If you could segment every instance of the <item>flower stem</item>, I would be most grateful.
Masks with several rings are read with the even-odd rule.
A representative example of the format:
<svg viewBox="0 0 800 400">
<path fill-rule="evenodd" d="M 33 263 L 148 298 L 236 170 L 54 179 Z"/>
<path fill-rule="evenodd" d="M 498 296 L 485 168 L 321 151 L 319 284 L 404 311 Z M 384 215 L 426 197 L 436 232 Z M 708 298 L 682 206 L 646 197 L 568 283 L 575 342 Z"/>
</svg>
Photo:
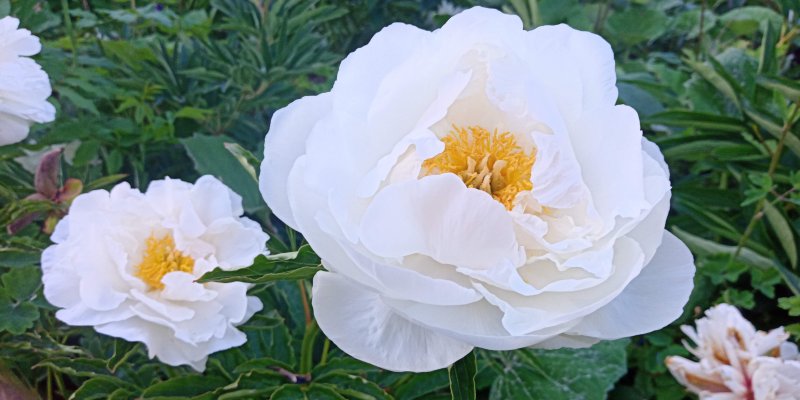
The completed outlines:
<svg viewBox="0 0 800 400">
<path fill-rule="evenodd" d="M 308 374 L 311 370 L 313 363 L 313 353 L 315 340 L 319 332 L 319 328 L 315 320 L 312 320 L 310 324 L 306 325 L 305 333 L 301 347 L 301 354 L 299 370 L 301 374 Z"/>
<path fill-rule="evenodd" d="M 62 9 L 65 26 L 69 36 L 72 49 L 72 64 L 73 66 L 77 65 L 77 40 L 75 32 L 72 23 L 70 15 L 70 10 L 68 0 L 61 0 Z"/>
<path fill-rule="evenodd" d="M 772 154 L 768 171 L 768 176 L 772 178 L 776 170 L 785 144 L 785 140 L 791 129 L 800 108 L 796 103 L 785 121 L 781 131 L 781 135 L 775 150 Z M 763 209 L 767 200 L 763 197 L 757 204 L 754 212 L 743 234 L 738 243 L 735 251 L 729 260 L 729 264 L 737 259 L 748 240 L 758 222 L 763 218 Z"/>
</svg>

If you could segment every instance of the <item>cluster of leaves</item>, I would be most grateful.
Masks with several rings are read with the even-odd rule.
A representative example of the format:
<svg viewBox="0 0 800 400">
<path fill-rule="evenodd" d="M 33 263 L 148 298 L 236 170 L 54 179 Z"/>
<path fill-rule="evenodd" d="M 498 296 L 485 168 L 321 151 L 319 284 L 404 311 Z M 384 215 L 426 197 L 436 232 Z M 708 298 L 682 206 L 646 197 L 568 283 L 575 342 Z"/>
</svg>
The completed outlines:
<svg viewBox="0 0 800 400">
<path fill-rule="evenodd" d="M 217 399 L 476 399 L 517 399 L 682 398 L 687 394 L 667 373 L 662 360 L 670 354 L 686 355 L 677 325 L 690 322 L 709 306 L 722 300 L 739 306 L 762 330 L 786 324 L 795 335 L 800 334 L 800 279 L 797 275 L 800 191 L 800 126 L 800 112 L 798 0 L 777 0 L 745 5 L 743 1 L 642 0 L 626 1 L 533 0 L 459 0 L 444 4 L 435 1 L 317 0 L 84 0 L 80 1 L 0 0 L 0 17 L 11 13 L 43 40 L 44 50 L 37 59 L 52 78 L 58 120 L 35 128 L 28 143 L 0 148 L 0 222 L 5 226 L 27 215 L 33 223 L 0 238 L 0 398 L 11 389 L 30 397 L 89 399 L 176 398 Z M 475 351 L 449 369 L 420 374 L 390 373 L 355 360 L 335 348 L 320 332 L 309 308 L 310 279 L 321 267 L 318 257 L 293 233 L 270 216 L 257 189 L 256 171 L 271 113 L 297 98 L 330 89 L 338 61 L 392 21 L 404 21 L 431 30 L 441 25 L 455 8 L 475 5 L 495 7 L 520 15 L 527 27 L 565 22 L 576 28 L 597 32 L 611 42 L 617 56 L 620 100 L 639 111 L 647 137 L 659 144 L 673 172 L 673 212 L 667 226 L 690 246 L 697 257 L 696 289 L 683 317 L 670 327 L 630 340 L 608 342 L 580 350 L 492 352 Z M 96 334 L 91 328 L 70 327 L 59 323 L 42 293 L 39 257 L 49 242 L 46 232 L 70 201 L 30 201 L 44 187 L 34 174 L 39 158 L 55 146 L 64 150 L 47 172 L 48 188 L 78 187 L 85 192 L 127 180 L 136 188 L 166 176 L 192 181 L 200 174 L 214 174 L 243 197 L 246 212 L 262 223 L 273 239 L 269 244 L 273 256 L 259 257 L 253 266 L 234 272 L 212 271 L 205 281 L 250 281 L 266 309 L 242 327 L 249 339 L 244 346 L 212 355 L 203 374 L 150 361 L 143 346 Z"/>
</svg>

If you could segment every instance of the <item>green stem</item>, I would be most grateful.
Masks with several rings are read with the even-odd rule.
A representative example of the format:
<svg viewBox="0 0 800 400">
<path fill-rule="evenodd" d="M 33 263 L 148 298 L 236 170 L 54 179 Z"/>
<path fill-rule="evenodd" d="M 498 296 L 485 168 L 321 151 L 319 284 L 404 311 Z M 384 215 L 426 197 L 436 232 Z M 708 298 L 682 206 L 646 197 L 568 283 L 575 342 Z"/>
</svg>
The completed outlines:
<svg viewBox="0 0 800 400">
<path fill-rule="evenodd" d="M 330 347 L 330 340 L 326 337 L 323 346 L 323 348 L 321 357 L 320 362 L 321 365 L 326 363 L 327 361 L 328 354 Z"/>
<path fill-rule="evenodd" d="M 73 66 L 77 65 L 77 40 L 75 32 L 72 23 L 69 11 L 70 11 L 68 0 L 61 0 L 63 16 L 65 22 L 65 26 L 69 36 L 72 49 L 72 64 Z"/>
<path fill-rule="evenodd" d="M 768 176 L 772 179 L 777 168 L 784 146 L 786 137 L 788 136 L 798 112 L 799 107 L 795 103 L 794 107 L 788 116 L 783 125 L 780 138 L 775 150 L 772 155 L 768 171 Z M 764 198 L 757 203 L 755 210 L 741 238 L 738 243 L 735 251 L 731 256 L 729 260 L 729 264 L 737 259 L 757 224 L 763 216 L 763 209 L 767 200 Z"/>
<path fill-rule="evenodd" d="M 313 363 L 313 353 L 315 340 L 320 330 L 315 320 L 312 320 L 310 324 L 306 325 L 306 327 L 301 348 L 301 354 L 299 370 L 300 374 L 308 374 L 311 370 Z"/>
</svg>

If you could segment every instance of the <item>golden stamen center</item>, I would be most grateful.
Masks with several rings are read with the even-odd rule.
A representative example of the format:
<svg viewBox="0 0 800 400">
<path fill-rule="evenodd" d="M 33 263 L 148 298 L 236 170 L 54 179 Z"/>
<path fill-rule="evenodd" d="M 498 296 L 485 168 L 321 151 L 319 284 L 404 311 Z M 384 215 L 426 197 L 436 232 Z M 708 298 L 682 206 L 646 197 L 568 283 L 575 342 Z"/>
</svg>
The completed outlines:
<svg viewBox="0 0 800 400">
<path fill-rule="evenodd" d="M 136 268 L 135 274 L 151 288 L 159 290 L 164 288 L 164 284 L 160 281 L 167 273 L 178 271 L 192 273 L 194 266 L 195 260 L 176 249 L 173 237 L 170 234 L 160 238 L 157 238 L 151 235 L 147 240 L 144 256 L 141 262 Z"/>
<path fill-rule="evenodd" d="M 480 126 L 462 128 L 454 125 L 452 131 L 441 140 L 446 144 L 443 152 L 427 160 L 422 164 L 426 175 L 453 173 L 460 177 L 467 187 L 478 189 L 487 193 L 509 210 L 513 209 L 513 202 L 519 192 L 532 189 L 531 176 L 531 169 L 535 161 L 535 152 L 527 153 L 518 145 L 514 136 L 509 132 L 498 133 L 497 130 L 491 132 Z"/>
</svg>

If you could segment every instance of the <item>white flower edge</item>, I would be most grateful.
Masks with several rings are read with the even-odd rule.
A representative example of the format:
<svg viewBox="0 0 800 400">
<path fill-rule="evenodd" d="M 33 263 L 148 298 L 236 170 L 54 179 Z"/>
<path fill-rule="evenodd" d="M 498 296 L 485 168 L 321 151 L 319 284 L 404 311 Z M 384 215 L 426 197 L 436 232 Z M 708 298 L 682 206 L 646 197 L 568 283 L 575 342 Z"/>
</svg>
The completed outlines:
<svg viewBox="0 0 800 400">
<path fill-rule="evenodd" d="M 48 76 L 37 63 L 28 57 L 39 53 L 41 45 L 38 39 L 25 29 L 19 29 L 19 20 L 13 17 L 5 17 L 0 19 L 0 146 L 16 143 L 26 139 L 31 124 L 50 122 L 55 119 L 55 107 L 47 101 L 52 91 Z"/>
</svg>

